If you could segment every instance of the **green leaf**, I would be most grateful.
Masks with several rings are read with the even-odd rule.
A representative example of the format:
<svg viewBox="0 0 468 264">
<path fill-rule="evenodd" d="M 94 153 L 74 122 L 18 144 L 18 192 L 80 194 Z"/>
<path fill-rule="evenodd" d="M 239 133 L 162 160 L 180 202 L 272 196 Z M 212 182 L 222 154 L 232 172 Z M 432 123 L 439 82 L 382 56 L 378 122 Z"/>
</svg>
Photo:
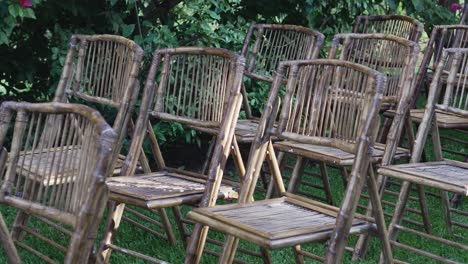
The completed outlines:
<svg viewBox="0 0 468 264">
<path fill-rule="evenodd" d="M 29 8 L 28 8 L 24 10 L 24 17 L 35 19 L 36 19 L 36 17 L 33 9 Z"/>
<path fill-rule="evenodd" d="M 1 44 L 5 44 L 7 45 L 9 44 L 9 40 L 7 35 L 2 31 L 0 31 L 0 46 Z"/>
<path fill-rule="evenodd" d="M 128 37 L 133 33 L 135 26 L 135 24 L 130 24 L 128 25 L 123 25 L 122 28 L 122 34 L 124 37 Z"/>
<path fill-rule="evenodd" d="M 210 17 L 216 20 L 219 20 L 220 18 L 219 14 L 218 14 L 213 11 L 209 10 L 205 11 L 210 15 Z"/>
<path fill-rule="evenodd" d="M 424 5 L 422 0 L 412 0 L 412 3 L 416 11 L 419 12 L 423 11 L 424 7 Z"/>
<path fill-rule="evenodd" d="M 17 10 L 18 5 L 16 4 L 12 4 L 8 6 L 8 10 L 11 16 L 16 17 L 18 16 L 18 10 L 17 12 L 18 8 Z"/>
<path fill-rule="evenodd" d="M 118 0 L 110 0 L 111 7 L 115 5 L 117 1 Z"/>
</svg>

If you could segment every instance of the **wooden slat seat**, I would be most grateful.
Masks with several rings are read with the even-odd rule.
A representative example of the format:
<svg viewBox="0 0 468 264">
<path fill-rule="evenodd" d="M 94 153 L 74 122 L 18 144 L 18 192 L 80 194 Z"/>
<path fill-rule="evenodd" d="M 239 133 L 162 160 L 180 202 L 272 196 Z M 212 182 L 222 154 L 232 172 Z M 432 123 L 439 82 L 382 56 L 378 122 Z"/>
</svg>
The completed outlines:
<svg viewBox="0 0 468 264">
<path fill-rule="evenodd" d="M 245 142 L 252 142 L 255 136 L 256 132 L 258 128 L 258 121 L 254 119 L 246 119 L 242 120 L 238 120 L 237 124 L 236 125 L 235 134 L 238 142 L 244 143 Z"/>
<path fill-rule="evenodd" d="M 274 144 L 275 149 L 281 151 L 298 155 L 306 157 L 315 160 L 320 160 L 330 164 L 342 166 L 348 166 L 352 165 L 355 161 L 355 155 L 340 149 L 328 146 L 315 145 L 298 142 L 290 141 L 282 141 Z M 372 152 L 371 161 L 374 163 L 381 162 L 383 155 L 385 146 L 382 144 L 375 144 Z M 409 150 L 402 148 L 398 148 L 394 158 L 400 158 L 409 157 Z"/>
<path fill-rule="evenodd" d="M 439 128 L 450 129 L 454 128 L 461 129 L 468 129 L 468 118 L 463 116 L 452 113 L 440 109 L 436 109 L 436 116 L 437 124 Z M 424 113 L 424 109 L 411 109 L 410 112 L 411 120 L 417 123 L 421 123 Z M 390 110 L 386 111 L 384 115 L 391 116 L 395 115 L 393 110 Z"/>
<path fill-rule="evenodd" d="M 40 182 L 45 186 L 50 186 L 67 183 L 75 180 L 74 176 L 79 169 L 82 151 L 79 146 L 68 146 L 65 148 L 49 148 L 38 151 L 28 151 L 21 154 L 18 162 L 17 173 L 24 175 L 31 180 Z M 120 155 L 115 162 L 115 166 L 113 172 L 114 175 L 119 173 L 123 165 L 124 155 Z M 66 156 L 66 159 L 62 158 Z"/>
<path fill-rule="evenodd" d="M 463 193 L 468 196 L 468 164 L 463 162 L 448 160 L 443 161 L 418 163 L 388 166 L 379 169 L 379 174 L 408 181 L 419 184 L 431 186 L 436 186 L 441 189 L 448 191 L 459 193 Z"/>
<path fill-rule="evenodd" d="M 208 224 L 212 227 L 232 235 L 257 243 L 261 246 L 270 249 L 282 248 L 286 246 L 291 246 L 310 241 L 315 241 L 320 238 L 325 239 L 330 236 L 335 226 L 336 218 L 339 208 L 322 204 L 309 200 L 302 199 L 294 195 L 286 194 L 291 197 L 283 197 L 245 204 L 237 204 L 217 206 L 212 208 L 198 208 L 193 210 L 188 214 L 189 218 L 203 224 Z M 361 215 L 355 215 L 352 224 L 351 233 L 359 233 L 365 230 L 375 229 L 375 225 L 371 222 L 365 221 L 365 217 Z"/>
<path fill-rule="evenodd" d="M 111 199 L 120 202 L 127 202 L 130 198 L 135 203 L 140 206 L 153 209 L 167 207 L 169 203 L 172 206 L 183 204 L 188 202 L 193 203 L 198 202 L 201 198 L 205 189 L 206 180 L 176 173 L 164 171 L 143 175 L 145 176 L 130 176 L 114 177 L 107 180 L 107 184 L 109 188 Z M 237 198 L 237 194 L 236 187 L 226 185 L 222 185 L 217 198 Z"/>
</svg>

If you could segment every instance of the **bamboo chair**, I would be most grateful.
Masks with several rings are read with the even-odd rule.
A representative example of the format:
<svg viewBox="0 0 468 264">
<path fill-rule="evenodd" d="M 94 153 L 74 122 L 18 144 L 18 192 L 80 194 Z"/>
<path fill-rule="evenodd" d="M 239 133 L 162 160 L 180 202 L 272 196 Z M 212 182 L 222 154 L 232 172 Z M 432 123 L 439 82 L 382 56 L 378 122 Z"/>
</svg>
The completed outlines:
<svg viewBox="0 0 468 264">
<path fill-rule="evenodd" d="M 273 74 L 280 62 L 286 60 L 292 60 L 311 59 L 318 58 L 324 39 L 324 35 L 317 31 L 305 27 L 294 25 L 266 24 L 252 24 L 247 32 L 242 50 L 241 55 L 246 58 L 246 67 L 243 75 L 252 81 L 257 81 L 263 83 L 271 83 L 273 80 Z M 235 159 L 241 163 L 242 159 L 237 142 L 242 143 L 251 144 L 255 136 L 258 126 L 259 117 L 254 115 L 249 104 L 250 100 L 244 82 L 242 84 L 243 105 L 247 118 L 238 120 L 235 133 L 236 136 L 234 144 L 237 151 L 233 153 Z M 242 168 L 238 168 L 240 175 L 245 173 Z M 264 187 L 266 188 L 267 179 L 263 178 Z M 212 144 L 211 148 L 215 147 Z"/>
<path fill-rule="evenodd" d="M 415 94 L 413 97 L 412 108 L 415 108 L 417 98 L 424 86 L 428 87 L 436 67 L 441 58 L 443 48 L 468 48 L 468 26 L 464 25 L 443 25 L 441 26 L 435 26 L 433 30 L 416 79 L 416 89 Z M 456 129 L 465 134 L 467 134 L 468 126 L 468 119 L 443 110 L 437 110 L 437 120 L 439 129 Z M 420 123 L 424 113 L 424 109 L 412 109 L 410 115 L 413 122 Z M 445 147 L 443 147 L 444 152 L 450 153 L 456 155 L 461 156 L 464 161 L 468 160 L 468 154 L 455 151 Z M 466 145 L 468 148 L 468 142 L 464 139 L 448 137 L 443 137 L 447 142 L 451 141 Z M 441 85 L 445 85 L 445 80 L 447 79 L 447 75 L 443 74 Z"/>
<path fill-rule="evenodd" d="M 244 65 L 244 59 L 224 49 L 191 47 L 161 49 L 156 52 L 147 78 L 139 116 L 137 121 L 132 143 L 121 173 L 122 177 L 113 177 L 107 181 L 110 191 L 109 213 L 106 232 L 101 248 L 103 258 L 107 262 L 113 250 L 149 261 L 159 263 L 158 259 L 130 250 L 124 249 L 113 244 L 115 233 L 119 227 L 125 205 L 132 205 L 152 211 L 163 208 L 173 208 L 177 225 L 184 240 L 187 236 L 178 206 L 183 204 L 205 206 L 207 202 L 202 200 L 203 191 L 213 185 L 220 186 L 222 190 L 211 198 L 213 203 L 217 198 L 237 197 L 237 185 L 225 182 L 221 185 L 221 181 L 227 157 L 230 151 L 236 123 L 242 102 L 240 90 Z M 201 131 L 216 132 L 216 144 L 211 157 L 208 174 L 201 174 L 167 166 L 161 153 L 150 122 L 156 120 L 175 122 L 192 127 L 199 127 Z M 139 152 L 145 137 L 147 132 L 153 156 L 158 167 L 157 171 L 147 171 L 142 175 L 134 176 Z M 159 72 L 160 78 L 158 84 L 154 83 Z M 143 229 L 150 233 L 154 233 L 150 228 Z"/>
<path fill-rule="evenodd" d="M 115 117 L 112 121 L 112 126 L 119 136 L 119 140 L 114 151 L 115 158 L 119 155 L 133 111 L 138 95 L 139 85 L 137 79 L 143 55 L 143 49 L 133 41 L 120 36 L 112 35 L 72 35 L 70 42 L 70 48 L 68 52 L 62 74 L 53 101 L 58 102 L 69 102 L 76 101 L 94 104 L 116 110 Z M 118 168 L 122 166 L 121 162 L 114 165 Z"/>
<path fill-rule="evenodd" d="M 434 27 L 416 79 L 416 88 L 411 106 L 410 115 L 411 120 L 416 123 L 421 123 L 424 113 L 424 109 L 416 109 L 416 101 L 424 87 L 428 87 L 434 73 L 435 69 L 439 62 L 444 48 L 468 48 L 468 26 L 464 25 L 439 25 Z M 451 149 L 446 146 L 452 142 L 456 144 L 461 144 L 468 147 L 468 141 L 464 140 L 468 133 L 468 118 L 458 115 L 453 114 L 442 109 L 436 109 L 437 121 L 438 129 L 451 130 L 457 130 L 460 135 L 456 137 L 452 136 L 441 136 L 441 139 L 448 144 L 443 144 L 442 148 L 443 152 L 455 155 L 465 161 L 468 161 L 468 153 L 458 151 Z M 442 73 L 440 84 L 444 86 L 447 78 L 446 74 Z M 458 202 L 459 196 L 457 194 L 452 201 L 454 207 Z M 385 116 L 390 117 L 394 114 L 392 111 L 386 111 Z"/>
<path fill-rule="evenodd" d="M 70 42 L 70 47 L 68 51 L 61 77 L 53 101 L 57 102 L 75 102 L 84 103 L 94 106 L 98 105 L 112 113 L 114 117 L 111 124 L 119 136 L 113 155 L 113 161 L 114 173 L 118 173 L 122 165 L 124 157 L 119 154 L 127 132 L 127 128 L 132 125 L 131 118 L 138 95 L 139 87 L 137 78 L 140 68 L 143 55 L 143 50 L 133 41 L 120 36 L 110 35 L 72 35 Z M 19 213 L 14 225 L 13 233 L 14 239 L 21 239 L 23 226 L 29 221 L 29 217 L 23 213 Z M 167 235 L 162 237 L 175 243 L 170 226 L 165 223 L 164 228 Z M 44 160 L 39 165 L 38 174 L 47 173 L 48 161 Z M 165 211 L 160 211 L 161 216 L 167 218 Z M 141 166 L 150 166 L 144 162 Z M 56 126 L 53 122 L 48 126 Z M 30 158 L 36 159 L 35 155 Z"/>
<path fill-rule="evenodd" d="M 412 88 L 413 73 L 419 48 L 416 43 L 390 35 L 378 34 L 339 34 L 334 37 L 329 53 L 329 58 L 344 60 L 362 64 L 386 74 L 388 80 L 384 89 L 383 106 L 393 109 L 398 102 L 408 98 L 402 98 L 403 90 Z M 320 167 L 320 178 L 323 186 L 316 185 L 316 189 L 322 189 L 325 194 L 325 201 L 331 204 L 333 203 L 328 173 L 326 167 L 330 166 L 337 167 L 341 170 L 344 183 L 348 180 L 348 167 L 355 163 L 355 156 L 338 148 L 324 147 L 317 144 L 306 144 L 298 142 L 281 141 L 274 144 L 274 148 L 278 151 L 300 156 L 296 167 L 292 174 L 288 187 L 288 191 L 314 198 L 318 197 L 316 195 L 300 191 L 299 186 L 307 183 L 302 181 L 305 164 L 302 157 L 318 162 Z M 371 158 L 372 164 L 378 164 L 383 156 L 385 144 L 375 144 Z M 399 148 L 396 154 L 400 159 L 409 155 L 406 150 Z M 343 96 L 352 96 L 354 91 L 342 91 Z M 341 119 L 344 123 L 349 120 Z"/>
<path fill-rule="evenodd" d="M 369 151 L 373 144 L 378 121 L 378 111 L 385 82 L 385 76 L 365 66 L 345 61 L 325 59 L 281 62 L 277 71 L 256 137 L 251 149 L 247 170 L 239 198 L 238 204 L 216 206 L 212 208 L 198 208 L 191 211 L 188 216 L 199 223 L 195 226 L 188 249 L 185 263 L 197 263 L 203 248 L 203 241 L 198 239 L 208 227 L 216 229 L 229 235 L 223 249 L 223 256 L 219 259 L 219 263 L 231 263 L 233 259 L 239 239 L 244 239 L 269 249 L 275 249 L 293 246 L 298 250 L 299 244 L 330 239 L 325 263 L 340 263 L 348 235 L 377 229 L 388 261 L 392 259 L 386 234 L 385 226 L 378 193 L 373 175 L 366 176 L 370 166 Z M 274 136 L 288 142 L 299 142 L 337 148 L 356 154 L 357 158 L 351 173 L 343 204 L 340 208 L 314 201 L 286 192 L 271 139 Z M 268 161 L 275 181 L 283 197 L 256 202 L 251 200 L 263 161 Z M 371 195 L 371 200 L 375 210 L 376 219 L 355 214 L 359 196 L 363 187 L 365 176 Z M 283 100 L 277 127 L 274 127 L 279 101 L 278 96 L 283 78 L 286 77 L 286 93 Z M 217 192 L 217 188 L 204 190 L 206 200 Z M 343 91 L 356 91 L 345 97 Z M 351 121 L 346 124 L 340 120 L 345 119 Z M 301 261 L 299 253 L 296 260 Z M 320 256 L 314 258 L 324 261 Z"/>
<path fill-rule="evenodd" d="M 468 245 L 422 232 L 402 225 L 401 219 L 408 202 L 408 195 L 410 188 L 413 184 L 440 189 L 443 203 L 447 231 L 453 235 L 453 227 L 468 228 L 466 224 L 452 220 L 451 215 L 453 213 L 466 217 L 468 213 L 460 210 L 450 208 L 447 197 L 449 192 L 457 193 L 463 196 L 467 196 L 468 176 L 468 166 L 466 162 L 443 159 L 437 122 L 437 110 L 442 110 L 460 116 L 468 117 L 466 92 L 468 87 L 466 78 L 460 78 L 459 75 L 468 73 L 468 49 L 449 48 L 444 50 L 435 72 L 431 85 L 424 114 L 416 136 L 415 146 L 409 164 L 386 166 L 379 169 L 378 173 L 385 177 L 397 178 L 403 181 L 394 215 L 390 225 L 389 234 L 393 247 L 409 251 L 413 253 L 445 263 L 459 263 L 455 261 L 427 251 L 427 248 L 416 248 L 412 245 L 406 245 L 403 238 L 397 240 L 398 232 L 404 232 L 433 241 L 439 242 L 463 250 L 468 250 Z M 431 133 L 436 162 L 420 162 L 429 132 Z M 441 83 L 446 82 L 446 86 L 442 102 L 437 102 L 442 90 Z"/>
<path fill-rule="evenodd" d="M 98 227 L 108 195 L 105 179 L 111 171 L 112 151 L 117 141 L 117 135 L 96 110 L 82 105 L 57 103 L 43 103 L 39 104 L 4 102 L 0 108 L 0 170 L 2 174 L 0 203 L 35 216 L 43 217 L 71 228 L 65 229 L 71 236 L 69 245 L 48 237 L 52 234 L 43 235 L 34 231 L 31 227 L 23 226 L 24 232 L 46 244 L 54 247 L 65 256 L 65 263 L 87 263 L 92 250 Z M 15 245 L 34 254 L 48 263 L 56 263 L 51 257 L 11 236 L 0 213 L 0 239 L 10 263 L 21 263 Z M 42 175 L 37 172 L 41 170 L 40 160 L 49 161 L 46 171 Z M 7 140 L 8 135 L 12 135 L 11 145 Z M 57 127 L 46 126 L 52 121 Z M 38 180 L 47 184 L 37 185 Z M 70 142 L 76 147 L 70 150 Z M 27 157 L 35 154 L 34 160 Z"/>
<path fill-rule="evenodd" d="M 358 16 L 352 31 L 354 33 L 379 33 L 392 35 L 410 40 L 418 43 L 422 33 L 424 29 L 424 25 L 417 20 L 413 18 L 407 16 L 399 15 L 382 15 L 380 16 Z"/>
</svg>

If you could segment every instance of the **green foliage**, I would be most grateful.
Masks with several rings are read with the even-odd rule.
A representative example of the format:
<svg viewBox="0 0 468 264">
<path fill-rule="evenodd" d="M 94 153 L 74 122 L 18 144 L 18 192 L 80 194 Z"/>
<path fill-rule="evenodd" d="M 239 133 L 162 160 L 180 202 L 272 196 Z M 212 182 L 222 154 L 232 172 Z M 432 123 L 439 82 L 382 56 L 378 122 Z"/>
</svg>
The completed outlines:
<svg viewBox="0 0 468 264">
<path fill-rule="evenodd" d="M 153 51 L 157 48 L 195 45 L 221 47 L 240 52 L 244 36 L 249 25 L 254 22 L 295 24 L 307 26 L 321 31 L 329 39 L 336 33 L 350 31 L 357 15 L 370 14 L 400 13 L 415 17 L 425 24 L 427 32 L 435 24 L 448 24 L 456 21 L 455 15 L 432 0 L 342 0 L 332 1 L 304 0 L 129 0 L 85 1 L 68 0 L 56 1 L 32 0 L 32 8 L 22 8 L 18 0 L 0 0 L 0 91 L 1 100 L 49 101 L 53 95 L 60 76 L 70 36 L 75 33 L 91 34 L 96 33 L 118 34 L 133 39 L 142 46 L 145 52 L 145 63 L 139 80 L 144 81 L 148 62 Z M 177 126 L 165 128 L 166 125 L 157 125 L 159 139 L 175 140 L 178 136 L 192 143 L 200 139 L 193 132 Z M 255 85 L 249 88 L 253 113 L 260 113 L 268 92 L 269 86 Z"/>
</svg>

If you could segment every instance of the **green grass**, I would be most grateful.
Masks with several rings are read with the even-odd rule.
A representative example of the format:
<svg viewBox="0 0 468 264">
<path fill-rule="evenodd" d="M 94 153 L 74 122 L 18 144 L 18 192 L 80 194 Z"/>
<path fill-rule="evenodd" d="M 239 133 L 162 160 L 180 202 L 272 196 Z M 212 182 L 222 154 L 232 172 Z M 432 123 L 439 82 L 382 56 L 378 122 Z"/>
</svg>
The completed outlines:
<svg viewBox="0 0 468 264">
<path fill-rule="evenodd" d="M 116 244 L 120 246 L 132 249 L 172 263 L 183 263 L 185 253 L 170 210 L 168 211 L 178 243 L 173 245 L 125 222 L 123 222 L 118 232 Z M 468 262 L 468 251 L 459 250 L 453 247 L 443 246 L 439 243 L 425 240 L 417 236 L 401 233 L 399 240 L 416 247 L 428 249 L 433 253 L 452 258 L 463 263 Z M 441 210 L 442 206 L 439 198 L 432 195 L 427 195 L 432 226 L 435 234 L 467 244 L 468 230 L 454 229 L 463 239 L 450 237 L 446 232 Z M 68 242 L 67 236 L 38 221 L 33 219 L 29 226 L 39 233 L 45 234 L 53 240 L 65 246 Z M 28 235 L 24 241 L 51 257 L 60 259 L 64 256 L 60 251 L 53 249 Z M 344 190 L 338 170 L 330 168 L 330 174 L 334 201 L 340 201 Z M 364 260 L 359 261 L 359 263 L 377 263 L 380 252 L 380 243 L 374 236 L 371 240 L 368 252 Z M 398 259 L 411 263 L 432 263 L 432 261 L 418 255 L 397 249 L 393 251 Z M 274 263 L 294 263 L 294 258 L 291 248 L 272 251 L 271 256 Z M 143 263 L 145 262 L 119 253 L 113 253 L 111 263 Z M 303 246 L 304 249 L 319 255 L 323 255 L 326 249 L 323 243 L 311 243 Z M 11 226 L 16 210 L 0 205 L 0 210 L 8 223 Z M 25 263 L 42 263 L 40 260 L 20 248 L 20 255 Z M 237 253 L 238 257 L 251 263 L 262 263 L 261 259 Z M 452 148 L 466 152 L 466 146 L 457 144 L 442 142 Z M 204 254 L 202 263 L 217 263 L 217 258 Z M 257 251 L 257 246 L 241 241 L 241 247 Z M 309 192 L 313 191 L 318 195 L 324 196 L 322 192 L 301 186 L 301 190 Z M 214 232 L 210 232 L 210 237 L 219 239 L 223 239 L 224 235 Z M 468 204 L 465 198 L 459 208 L 468 212 Z M 446 135 L 464 136 L 454 131 L 442 131 Z M 347 252 L 344 263 L 357 263 L 350 260 L 352 255 Z M 467 218 L 458 217 L 454 219 L 464 223 L 468 223 Z M 209 249 L 218 251 L 221 249 L 212 245 L 206 245 Z M 5 256 L 0 252 L 0 263 L 6 262 Z M 357 238 L 352 236 L 348 245 L 353 245 Z M 407 215 L 411 218 L 417 220 L 419 216 L 412 214 Z M 452 159 L 460 159 L 460 157 L 449 155 L 445 156 Z M 152 217 L 157 217 L 147 211 L 139 210 Z M 320 183 L 317 179 L 311 178 L 307 180 L 316 183 Z M 395 200 L 395 197 L 385 196 L 385 200 Z M 182 207 L 184 213 L 189 211 L 191 207 Z M 428 145 L 427 152 L 431 153 L 432 146 Z M 306 259 L 306 263 L 316 263 L 312 260 Z M 417 205 L 412 201 L 411 206 L 417 209 Z M 314 166 L 309 166 L 308 170 L 315 170 Z M 385 210 L 391 213 L 391 209 L 387 206 Z M 100 234 L 102 234 L 103 225 L 101 223 Z M 396 187 L 392 186 L 393 190 L 398 191 Z M 426 190 L 430 192 L 436 192 L 436 190 Z M 257 200 L 263 195 L 259 194 Z M 365 200 L 360 202 L 365 205 Z M 131 218 L 133 217 L 127 214 Z"/>
</svg>

